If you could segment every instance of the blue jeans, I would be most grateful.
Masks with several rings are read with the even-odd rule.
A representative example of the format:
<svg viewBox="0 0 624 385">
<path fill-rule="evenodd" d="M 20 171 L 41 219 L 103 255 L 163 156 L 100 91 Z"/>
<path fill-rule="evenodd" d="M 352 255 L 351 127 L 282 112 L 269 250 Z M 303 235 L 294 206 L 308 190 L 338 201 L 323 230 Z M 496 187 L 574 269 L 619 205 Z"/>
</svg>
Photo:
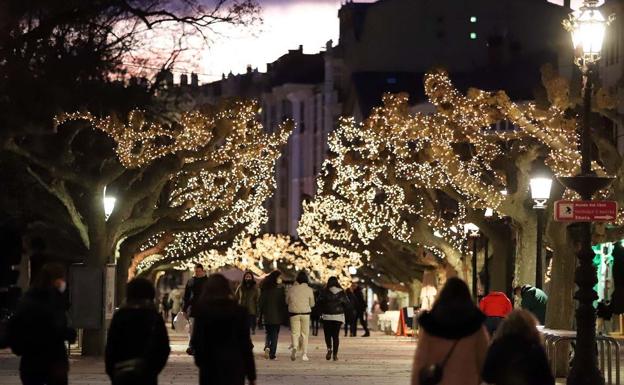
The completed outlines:
<svg viewBox="0 0 624 385">
<path fill-rule="evenodd" d="M 280 329 L 280 324 L 266 324 L 265 327 L 266 332 L 265 349 L 269 348 L 270 351 L 269 356 L 272 360 L 276 357 L 276 353 L 279 333 Z"/>
</svg>

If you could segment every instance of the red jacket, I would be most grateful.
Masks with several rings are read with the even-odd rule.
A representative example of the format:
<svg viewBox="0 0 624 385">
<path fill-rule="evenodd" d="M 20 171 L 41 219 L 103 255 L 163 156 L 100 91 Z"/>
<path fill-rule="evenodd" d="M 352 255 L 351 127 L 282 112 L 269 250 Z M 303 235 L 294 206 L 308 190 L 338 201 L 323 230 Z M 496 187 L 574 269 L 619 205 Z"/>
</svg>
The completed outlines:
<svg viewBox="0 0 624 385">
<path fill-rule="evenodd" d="M 500 292 L 491 292 L 482 299 L 479 306 L 481 310 L 486 316 L 491 317 L 504 317 L 512 311 L 512 305 L 509 299 L 504 293 Z"/>
</svg>

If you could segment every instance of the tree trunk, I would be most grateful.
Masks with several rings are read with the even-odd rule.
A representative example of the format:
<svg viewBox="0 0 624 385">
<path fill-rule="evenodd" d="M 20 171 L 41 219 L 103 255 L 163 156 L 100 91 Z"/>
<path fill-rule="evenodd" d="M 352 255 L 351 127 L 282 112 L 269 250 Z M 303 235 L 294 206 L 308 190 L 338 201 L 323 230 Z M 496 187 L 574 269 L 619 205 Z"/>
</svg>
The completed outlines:
<svg viewBox="0 0 624 385">
<path fill-rule="evenodd" d="M 536 261 L 537 231 L 537 221 L 535 216 L 523 222 L 515 224 L 516 235 L 515 269 L 513 282 L 514 286 L 521 286 L 526 284 L 535 285 Z"/>
<path fill-rule="evenodd" d="M 105 301 L 107 290 L 107 285 L 105 272 L 107 263 L 113 259 L 114 251 L 114 247 L 106 236 L 105 225 L 103 226 L 95 226 L 100 230 L 105 230 L 98 233 L 90 229 L 91 240 L 91 247 L 86 261 L 88 266 L 97 268 L 101 270 L 103 276 L 101 292 L 93 294 L 94 296 L 93 300 L 101 303 L 101 312 L 100 314 L 102 327 L 98 329 L 86 329 L 83 331 L 82 352 L 83 356 L 103 356 L 106 343 L 106 333 L 110 320 L 105 315 Z"/>
<path fill-rule="evenodd" d="M 415 279 L 410 282 L 409 287 L 409 306 L 415 306 L 419 304 L 420 302 L 420 295 L 423 284 L 422 280 Z"/>
<path fill-rule="evenodd" d="M 573 298 L 575 286 L 574 277 L 576 262 L 575 250 L 572 236 L 568 233 L 567 225 L 562 223 L 551 222 L 548 229 L 548 234 L 550 242 L 553 248 L 553 256 L 550 287 L 557 289 L 550 291 L 547 309 L 546 326 L 552 329 L 558 329 L 571 330 L 573 325 L 574 307 L 574 302 Z M 559 355 L 557 358 L 557 377 L 565 377 L 569 366 L 568 349 L 558 349 Z"/>
</svg>

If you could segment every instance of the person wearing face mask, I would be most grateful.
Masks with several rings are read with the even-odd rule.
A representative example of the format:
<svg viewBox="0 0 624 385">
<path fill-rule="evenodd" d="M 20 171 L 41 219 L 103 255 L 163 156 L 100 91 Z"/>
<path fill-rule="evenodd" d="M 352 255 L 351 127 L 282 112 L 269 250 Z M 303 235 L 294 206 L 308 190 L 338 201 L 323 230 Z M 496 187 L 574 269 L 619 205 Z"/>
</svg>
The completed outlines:
<svg viewBox="0 0 624 385">
<path fill-rule="evenodd" d="M 286 316 L 286 310 L 285 290 L 281 283 L 281 271 L 275 270 L 268 275 L 263 281 L 261 285 L 261 291 L 259 299 L 258 312 L 259 317 L 263 318 L 266 332 L 265 349 L 264 348 L 265 359 L 275 360 L 280 327 Z"/>
<path fill-rule="evenodd" d="M 69 362 L 66 342 L 74 343 L 76 336 L 76 332 L 73 328 L 69 327 L 66 312 L 67 306 L 64 294 L 66 287 L 66 273 L 63 265 L 50 263 L 43 266 L 32 286 L 22 299 L 15 314 L 9 322 L 9 346 L 16 355 L 21 356 L 20 367 L 20 379 L 24 385 L 63 385 L 68 383 Z"/>
<path fill-rule="evenodd" d="M 243 280 L 238 287 L 235 293 L 235 297 L 237 300 L 238 304 L 247 309 L 248 315 L 248 323 L 252 335 L 255 335 L 256 329 L 256 317 L 259 298 L 259 293 L 253 273 L 249 271 L 246 271 L 243 276 Z"/>
</svg>

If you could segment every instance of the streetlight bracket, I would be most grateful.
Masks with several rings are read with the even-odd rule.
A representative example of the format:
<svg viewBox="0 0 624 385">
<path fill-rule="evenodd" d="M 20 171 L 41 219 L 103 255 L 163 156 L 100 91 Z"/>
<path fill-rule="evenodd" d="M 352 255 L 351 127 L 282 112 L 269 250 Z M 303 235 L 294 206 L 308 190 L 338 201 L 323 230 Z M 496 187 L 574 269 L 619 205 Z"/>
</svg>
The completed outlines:
<svg viewBox="0 0 624 385">
<path fill-rule="evenodd" d="M 546 206 L 548 199 L 534 199 L 535 205 L 532 207 L 535 209 L 545 210 Z"/>
</svg>

